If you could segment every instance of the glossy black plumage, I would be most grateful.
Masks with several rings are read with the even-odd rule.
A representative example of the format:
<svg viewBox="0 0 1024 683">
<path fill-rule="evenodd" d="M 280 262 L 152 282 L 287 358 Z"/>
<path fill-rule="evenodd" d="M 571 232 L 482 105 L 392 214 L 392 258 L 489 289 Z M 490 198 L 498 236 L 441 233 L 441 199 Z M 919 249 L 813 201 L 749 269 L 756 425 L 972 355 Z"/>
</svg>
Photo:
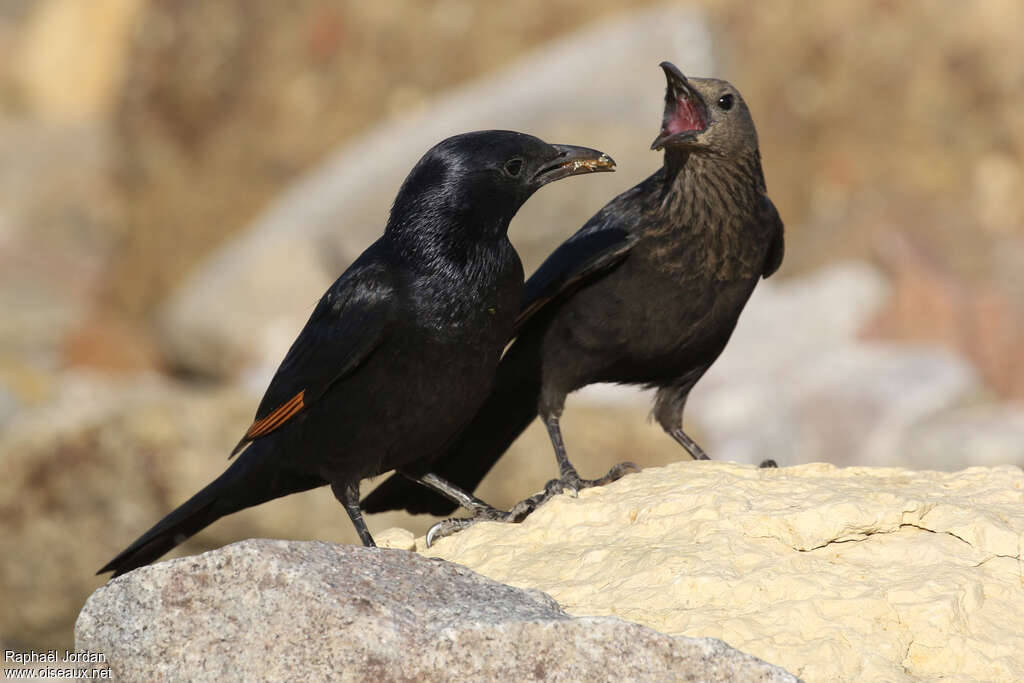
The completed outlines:
<svg viewBox="0 0 1024 683">
<path fill-rule="evenodd" d="M 663 125 L 653 147 L 664 148 L 664 165 L 646 180 L 612 200 L 549 257 L 527 282 L 516 340 L 503 357 L 491 392 L 473 421 L 443 455 L 429 465 L 432 472 L 466 490 L 473 490 L 515 439 L 539 415 L 544 420 L 559 458 L 560 480 L 549 483 L 549 492 L 586 485 L 568 462 L 558 425 L 567 393 L 597 381 L 657 387 L 653 416 L 695 458 L 707 458 L 682 429 L 682 413 L 690 390 L 722 352 L 757 281 L 774 273 L 783 258 L 783 225 L 765 189 L 755 128 L 744 101 L 730 83 L 712 79 L 686 79 L 672 64 L 662 64 L 668 83 Z M 416 513 L 447 514 L 456 508 L 450 502 L 395 475 L 365 498 L 361 507 L 370 512 L 403 508 Z M 621 475 L 621 468 L 600 481 Z"/>
<path fill-rule="evenodd" d="M 413 168 L 396 197 L 384 235 L 368 248 L 324 294 L 267 388 L 253 424 L 233 452 L 239 456 L 221 476 L 165 518 L 99 571 L 121 573 L 151 562 L 221 516 L 285 495 L 330 484 L 367 545 L 374 543 L 358 510 L 358 483 L 362 479 L 440 452 L 472 417 L 489 390 L 500 355 L 511 334 L 521 299 L 524 271 L 506 233 L 511 218 L 532 193 L 546 183 L 574 174 L 613 169 L 613 161 L 593 149 L 548 144 L 532 136 L 506 131 L 484 131 L 452 137 L 433 147 Z"/>
</svg>

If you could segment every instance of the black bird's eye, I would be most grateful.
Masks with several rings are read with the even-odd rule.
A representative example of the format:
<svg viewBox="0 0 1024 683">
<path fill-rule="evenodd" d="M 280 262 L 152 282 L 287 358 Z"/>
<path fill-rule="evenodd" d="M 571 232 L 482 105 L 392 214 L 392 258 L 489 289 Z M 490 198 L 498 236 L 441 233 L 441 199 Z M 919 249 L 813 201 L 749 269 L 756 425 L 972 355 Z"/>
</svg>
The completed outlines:
<svg viewBox="0 0 1024 683">
<path fill-rule="evenodd" d="M 720 97 L 717 102 L 718 105 L 722 110 L 727 111 L 731 109 L 733 105 L 734 99 L 732 94 L 725 94 Z"/>
<path fill-rule="evenodd" d="M 514 177 L 518 176 L 521 171 L 523 164 L 523 160 L 519 158 L 515 158 L 508 161 L 504 166 L 505 172 L 510 176 Z"/>
</svg>

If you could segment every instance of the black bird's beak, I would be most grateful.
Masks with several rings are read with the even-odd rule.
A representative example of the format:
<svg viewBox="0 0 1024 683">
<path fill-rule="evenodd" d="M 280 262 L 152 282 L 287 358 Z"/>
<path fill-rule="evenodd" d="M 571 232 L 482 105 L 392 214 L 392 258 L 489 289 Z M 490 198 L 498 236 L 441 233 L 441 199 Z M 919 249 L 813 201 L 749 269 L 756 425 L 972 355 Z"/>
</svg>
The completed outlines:
<svg viewBox="0 0 1024 683">
<path fill-rule="evenodd" d="M 654 151 L 664 147 L 668 139 L 678 135 L 681 139 L 689 141 L 695 139 L 697 135 L 707 129 L 709 120 L 707 106 L 700 94 L 694 89 L 681 71 L 672 63 L 665 61 L 659 63 L 664 72 L 667 80 L 664 115 L 660 133 L 650 147 Z"/>
<path fill-rule="evenodd" d="M 568 145 L 553 144 L 549 145 L 558 152 L 557 156 L 545 163 L 535 175 L 534 180 L 542 185 L 570 176 L 598 172 L 610 172 L 615 170 L 615 163 L 613 159 L 601 151 L 583 147 Z"/>
</svg>

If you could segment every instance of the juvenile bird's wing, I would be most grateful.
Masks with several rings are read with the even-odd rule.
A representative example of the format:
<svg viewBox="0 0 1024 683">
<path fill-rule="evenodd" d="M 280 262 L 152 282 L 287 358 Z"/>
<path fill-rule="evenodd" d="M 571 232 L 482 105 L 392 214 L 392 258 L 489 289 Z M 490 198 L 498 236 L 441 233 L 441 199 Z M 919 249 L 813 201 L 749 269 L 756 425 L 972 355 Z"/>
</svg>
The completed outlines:
<svg viewBox="0 0 1024 683">
<path fill-rule="evenodd" d="M 393 317 L 395 299 L 392 282 L 385 267 L 372 261 L 360 263 L 361 259 L 348 269 L 322 297 L 307 323 L 292 345 L 273 378 L 258 408 L 254 422 L 231 453 L 232 457 L 253 440 L 274 432 L 322 396 L 330 386 L 358 368 L 383 341 Z"/>
<path fill-rule="evenodd" d="M 760 220 L 769 227 L 772 242 L 769 248 L 762 274 L 765 279 L 770 276 L 780 267 L 784 254 L 784 227 L 776 208 L 770 199 L 766 196 L 762 196 L 762 200 L 760 208 Z"/>
<path fill-rule="evenodd" d="M 570 294 L 590 278 L 613 269 L 624 260 L 638 238 L 620 227 L 588 224 L 561 245 L 548 257 L 524 285 L 523 302 L 515 323 L 515 331 L 519 331 L 524 324 L 550 303 Z"/>
</svg>

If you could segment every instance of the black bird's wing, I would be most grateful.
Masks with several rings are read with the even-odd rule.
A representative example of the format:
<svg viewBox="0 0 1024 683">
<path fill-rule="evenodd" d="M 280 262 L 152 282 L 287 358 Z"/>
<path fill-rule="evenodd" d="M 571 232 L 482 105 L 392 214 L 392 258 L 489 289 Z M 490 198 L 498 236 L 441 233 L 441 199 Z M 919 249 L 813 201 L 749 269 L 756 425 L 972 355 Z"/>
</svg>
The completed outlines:
<svg viewBox="0 0 1024 683">
<path fill-rule="evenodd" d="M 524 324 L 550 303 L 570 294 L 590 278 L 609 271 L 623 261 L 637 240 L 637 236 L 618 227 L 596 227 L 588 224 L 556 249 L 542 264 L 524 285 L 523 302 L 515 323 L 515 331 L 519 331 Z"/>
<path fill-rule="evenodd" d="M 430 471 L 461 488 L 472 491 L 511 444 L 536 416 L 541 385 L 539 368 L 535 367 L 537 339 L 520 336 L 503 355 L 490 393 L 474 418 L 445 452 L 427 465 Z M 525 284 L 523 302 L 515 326 L 516 335 L 523 332 L 523 327 L 533 320 L 542 325 L 543 316 L 537 314 L 568 296 L 582 285 L 611 271 L 624 260 L 637 241 L 638 234 L 625 230 L 606 207 L 549 256 Z M 405 509 L 412 513 L 449 514 L 458 506 L 449 500 L 399 474 L 393 474 L 362 500 L 361 507 L 371 513 L 394 509 Z"/>
<path fill-rule="evenodd" d="M 776 208 L 770 199 L 766 196 L 762 196 L 759 217 L 763 224 L 769 226 L 772 242 L 769 249 L 762 274 L 764 278 L 771 276 L 781 265 L 784 255 L 784 227 Z"/>
<path fill-rule="evenodd" d="M 392 282 L 385 266 L 370 259 L 363 263 L 362 257 L 346 271 L 323 296 L 303 329 L 295 340 L 274 376 L 259 406 L 253 423 L 232 452 L 232 457 L 253 440 L 274 432 L 323 395 L 331 385 L 357 369 L 382 342 L 393 315 L 395 300 Z"/>
<path fill-rule="evenodd" d="M 358 369 L 384 340 L 397 307 L 391 278 L 384 264 L 375 260 L 369 250 L 332 285 L 322 297 L 274 376 L 257 411 L 256 420 L 233 451 L 232 457 L 252 442 L 257 441 L 219 477 L 169 514 L 101 569 L 99 573 L 114 571 L 116 576 L 154 561 L 184 540 L 223 516 L 288 494 L 307 490 L 326 484 L 319 476 L 290 469 L 283 464 L 276 449 L 260 438 L 277 430 L 321 397 L 335 383 Z"/>
</svg>

